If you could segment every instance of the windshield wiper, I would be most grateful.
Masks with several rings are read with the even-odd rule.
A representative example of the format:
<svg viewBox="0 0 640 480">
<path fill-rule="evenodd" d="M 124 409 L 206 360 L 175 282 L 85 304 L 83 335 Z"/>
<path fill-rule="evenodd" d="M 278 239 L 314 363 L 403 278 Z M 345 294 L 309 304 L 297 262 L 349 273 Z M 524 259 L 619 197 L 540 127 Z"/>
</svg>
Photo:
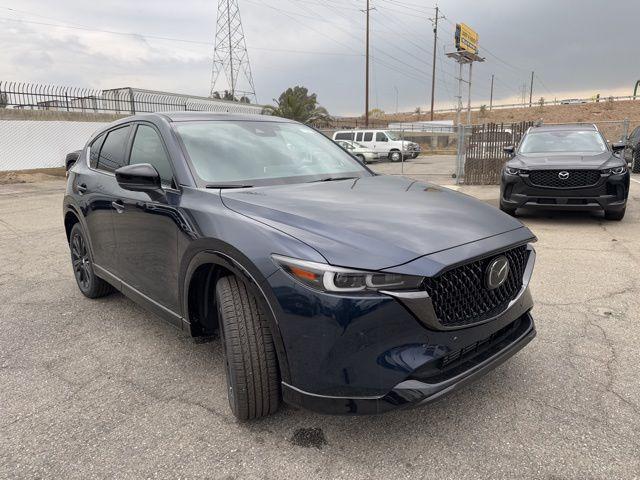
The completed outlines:
<svg viewBox="0 0 640 480">
<path fill-rule="evenodd" d="M 243 184 L 209 184 L 205 186 L 205 188 L 210 189 L 234 189 L 249 188 L 253 188 L 253 185 Z"/>
<path fill-rule="evenodd" d="M 315 180 L 307 183 L 314 183 L 323 182 L 336 181 L 347 180 L 358 179 L 361 177 L 328 177 L 319 180 Z"/>
</svg>

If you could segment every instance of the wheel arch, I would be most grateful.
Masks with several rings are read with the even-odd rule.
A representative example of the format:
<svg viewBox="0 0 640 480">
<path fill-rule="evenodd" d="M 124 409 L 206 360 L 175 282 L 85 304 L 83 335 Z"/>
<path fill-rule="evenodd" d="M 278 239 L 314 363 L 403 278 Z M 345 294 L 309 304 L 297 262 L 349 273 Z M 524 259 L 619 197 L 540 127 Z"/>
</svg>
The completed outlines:
<svg viewBox="0 0 640 480">
<path fill-rule="evenodd" d="M 67 241 L 71 240 L 70 239 L 70 234 L 73 227 L 76 223 L 82 223 L 81 219 L 82 217 L 76 209 L 72 205 L 68 205 L 66 209 L 65 208 L 64 221 L 65 230 Z"/>
<path fill-rule="evenodd" d="M 195 254 L 190 260 L 184 274 L 183 290 L 183 308 L 185 323 L 190 334 L 195 337 L 210 335 L 217 329 L 218 323 L 216 307 L 212 300 L 215 283 L 220 278 L 229 274 L 233 274 L 242 280 L 247 286 L 249 290 L 257 299 L 268 320 L 268 324 L 276 349 L 281 378 L 285 381 L 290 378 L 286 351 L 281 336 L 274 307 L 277 299 L 271 298 L 263 284 L 266 280 L 255 266 L 249 264 L 248 260 L 241 261 L 227 252 L 216 249 L 206 249 Z"/>
</svg>

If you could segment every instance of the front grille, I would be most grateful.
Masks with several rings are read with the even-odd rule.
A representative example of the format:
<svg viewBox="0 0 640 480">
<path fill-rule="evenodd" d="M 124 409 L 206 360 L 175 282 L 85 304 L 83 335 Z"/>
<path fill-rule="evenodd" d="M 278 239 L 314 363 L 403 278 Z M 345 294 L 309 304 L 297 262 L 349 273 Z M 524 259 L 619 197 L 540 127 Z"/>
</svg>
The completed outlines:
<svg viewBox="0 0 640 480">
<path fill-rule="evenodd" d="M 601 175 L 600 170 L 534 170 L 529 172 L 529 180 L 532 185 L 544 187 L 559 188 L 574 188 L 594 186 L 599 182 Z M 568 173 L 568 177 L 561 179 L 561 173 Z"/>
<path fill-rule="evenodd" d="M 494 256 L 463 265 L 447 271 L 438 276 L 425 279 L 424 284 L 426 290 L 431 298 L 435 313 L 440 324 L 445 327 L 460 327 L 482 322 L 502 312 L 518 293 L 522 287 L 524 272 L 529 256 L 528 246 L 524 245 Z M 499 287 L 490 291 L 485 285 L 485 278 L 488 265 L 493 259 L 501 255 L 506 256 L 509 262 L 510 270 L 507 280 Z"/>
</svg>

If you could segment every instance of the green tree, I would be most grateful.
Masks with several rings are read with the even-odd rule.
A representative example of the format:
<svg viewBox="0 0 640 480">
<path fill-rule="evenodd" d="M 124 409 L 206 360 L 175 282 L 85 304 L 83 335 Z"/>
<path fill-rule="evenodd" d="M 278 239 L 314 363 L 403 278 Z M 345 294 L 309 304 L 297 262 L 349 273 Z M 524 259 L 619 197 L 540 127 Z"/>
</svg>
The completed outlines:
<svg viewBox="0 0 640 480">
<path fill-rule="evenodd" d="M 317 98 L 317 94 L 309 94 L 308 89 L 300 86 L 286 89 L 278 99 L 274 99 L 276 106 L 266 106 L 264 110 L 272 115 L 290 119 L 303 123 L 309 124 L 321 121 L 329 121 L 331 118 L 326 109 L 318 104 Z"/>
</svg>

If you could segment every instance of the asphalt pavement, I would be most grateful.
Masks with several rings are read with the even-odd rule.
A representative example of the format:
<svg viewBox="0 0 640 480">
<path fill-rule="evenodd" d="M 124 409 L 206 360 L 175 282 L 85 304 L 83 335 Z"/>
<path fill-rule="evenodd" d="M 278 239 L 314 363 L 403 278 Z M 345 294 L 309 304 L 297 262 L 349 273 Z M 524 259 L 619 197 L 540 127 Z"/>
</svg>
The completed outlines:
<svg viewBox="0 0 640 480">
<path fill-rule="evenodd" d="M 594 214 L 524 214 L 522 220 L 539 236 L 537 262 L 532 285 L 538 336 L 526 349 L 479 381 L 427 407 L 368 417 L 331 417 L 286 407 L 270 418 L 246 424 L 236 422 L 228 409 L 220 341 L 196 342 L 118 294 L 98 300 L 84 299 L 74 283 L 62 221 L 63 181 L 0 185 L 0 478 L 66 478 L 374 479 L 421 478 L 454 479 L 631 479 L 640 477 L 640 185 L 634 182 L 626 219 L 611 223 Z M 496 205 L 497 187 L 460 187 L 463 191 Z"/>
</svg>

